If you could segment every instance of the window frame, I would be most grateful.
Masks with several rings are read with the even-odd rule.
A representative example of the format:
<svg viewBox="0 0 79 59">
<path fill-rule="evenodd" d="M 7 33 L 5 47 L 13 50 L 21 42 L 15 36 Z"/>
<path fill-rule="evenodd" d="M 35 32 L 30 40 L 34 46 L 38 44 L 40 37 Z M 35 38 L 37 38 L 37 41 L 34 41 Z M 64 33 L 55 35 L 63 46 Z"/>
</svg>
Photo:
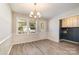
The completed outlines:
<svg viewBox="0 0 79 59">
<path fill-rule="evenodd" d="M 17 16 L 16 19 L 16 35 L 25 35 L 26 33 L 27 32 L 19 34 L 18 28 L 19 26 L 18 25 L 18 21 L 20 18 L 25 19 L 26 24 L 27 26 L 27 21 L 25 17 L 23 17 Z"/>
</svg>

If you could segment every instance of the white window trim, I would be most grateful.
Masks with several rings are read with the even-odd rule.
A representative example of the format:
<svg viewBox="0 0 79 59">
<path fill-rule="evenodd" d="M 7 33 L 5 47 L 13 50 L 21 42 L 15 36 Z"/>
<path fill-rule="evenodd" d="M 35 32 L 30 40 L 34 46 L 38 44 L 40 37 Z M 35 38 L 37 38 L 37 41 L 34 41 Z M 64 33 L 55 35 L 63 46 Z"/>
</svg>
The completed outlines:
<svg viewBox="0 0 79 59">
<path fill-rule="evenodd" d="M 16 35 L 25 35 L 27 33 L 23 34 L 19 34 L 18 31 L 18 20 L 21 18 L 26 19 L 27 21 L 27 19 L 23 17 L 17 16 L 16 19 Z"/>
</svg>

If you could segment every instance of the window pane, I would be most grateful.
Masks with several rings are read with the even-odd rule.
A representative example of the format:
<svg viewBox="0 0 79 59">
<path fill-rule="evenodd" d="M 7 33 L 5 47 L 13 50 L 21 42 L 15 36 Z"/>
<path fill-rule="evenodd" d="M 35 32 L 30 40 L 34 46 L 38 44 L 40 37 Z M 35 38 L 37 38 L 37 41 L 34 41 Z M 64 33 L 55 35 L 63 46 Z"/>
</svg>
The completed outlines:
<svg viewBox="0 0 79 59">
<path fill-rule="evenodd" d="M 25 25 L 27 25 L 25 19 L 26 18 L 19 18 L 17 23 L 18 23 L 17 27 L 18 25 L 18 34 L 22 34 L 26 32 L 26 30 L 27 26 Z"/>
<path fill-rule="evenodd" d="M 30 32 L 34 33 L 36 29 L 36 21 L 34 20 L 30 20 L 29 25 L 30 29 L 29 27 Z"/>
</svg>

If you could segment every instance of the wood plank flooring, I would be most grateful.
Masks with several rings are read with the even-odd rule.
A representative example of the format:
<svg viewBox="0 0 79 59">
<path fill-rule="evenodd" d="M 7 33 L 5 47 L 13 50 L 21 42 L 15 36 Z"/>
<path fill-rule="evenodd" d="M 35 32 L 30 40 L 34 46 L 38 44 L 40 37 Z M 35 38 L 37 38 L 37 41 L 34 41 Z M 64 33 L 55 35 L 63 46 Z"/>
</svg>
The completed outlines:
<svg viewBox="0 0 79 59">
<path fill-rule="evenodd" d="M 28 43 L 17 44 L 13 46 L 10 52 L 10 55 L 75 55 L 79 54 L 79 45 L 78 44 L 74 44 L 66 42 L 62 42 L 58 43 L 48 40 L 41 40 L 39 41 Z"/>
</svg>

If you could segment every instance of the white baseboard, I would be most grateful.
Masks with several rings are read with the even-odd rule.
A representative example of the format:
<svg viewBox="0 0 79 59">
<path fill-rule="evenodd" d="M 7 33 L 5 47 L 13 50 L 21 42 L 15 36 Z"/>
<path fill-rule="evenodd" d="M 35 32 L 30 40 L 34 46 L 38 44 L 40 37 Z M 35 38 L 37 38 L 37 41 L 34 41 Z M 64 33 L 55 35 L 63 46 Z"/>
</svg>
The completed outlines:
<svg viewBox="0 0 79 59">
<path fill-rule="evenodd" d="M 8 56 L 10 52 L 13 45 L 11 45 L 9 51 L 8 52 Z"/>
<path fill-rule="evenodd" d="M 0 40 L 0 44 L 1 44 L 12 36 L 13 35 L 9 35 L 1 41 Z"/>
</svg>

